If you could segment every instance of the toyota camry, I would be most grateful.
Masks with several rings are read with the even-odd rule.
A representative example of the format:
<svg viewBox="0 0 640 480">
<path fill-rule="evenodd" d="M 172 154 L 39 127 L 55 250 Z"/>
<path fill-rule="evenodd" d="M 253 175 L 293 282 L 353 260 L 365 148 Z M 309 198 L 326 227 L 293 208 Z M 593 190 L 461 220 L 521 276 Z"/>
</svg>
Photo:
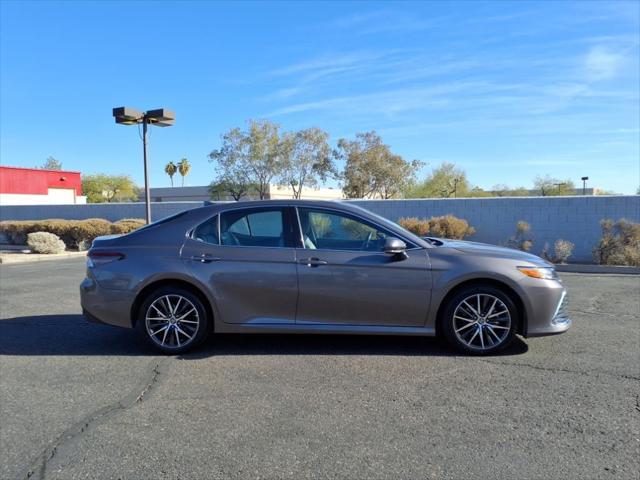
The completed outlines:
<svg viewBox="0 0 640 480">
<path fill-rule="evenodd" d="M 82 311 L 90 321 L 137 329 L 155 348 L 170 354 L 184 353 L 202 343 L 212 333 L 325 333 L 440 336 L 457 348 L 471 354 L 491 354 L 507 347 L 517 335 L 528 337 L 558 334 L 567 330 L 571 322 L 566 313 L 566 291 L 552 264 L 534 255 L 512 249 L 471 242 L 417 237 L 393 222 L 345 202 L 274 200 L 217 204 L 179 213 L 122 236 L 97 237 L 87 255 L 86 277 L 80 285 Z"/>
</svg>

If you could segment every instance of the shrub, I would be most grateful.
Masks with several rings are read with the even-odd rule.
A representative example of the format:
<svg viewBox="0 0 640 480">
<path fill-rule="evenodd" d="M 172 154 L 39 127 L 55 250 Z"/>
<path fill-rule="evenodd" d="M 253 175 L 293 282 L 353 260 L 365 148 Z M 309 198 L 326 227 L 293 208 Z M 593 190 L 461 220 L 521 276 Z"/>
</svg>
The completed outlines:
<svg viewBox="0 0 640 480">
<path fill-rule="evenodd" d="M 6 221 L 0 222 L 0 232 L 4 233 L 12 244 L 24 244 L 27 240 L 27 234 L 35 232 L 47 232 L 57 235 L 65 244 L 69 248 L 77 248 L 81 250 L 88 248 L 97 236 L 113 234 L 125 234 L 143 226 L 145 222 L 139 219 L 124 219 L 114 223 L 101 219 L 71 220 L 53 219 L 49 220 L 23 221 Z"/>
<path fill-rule="evenodd" d="M 550 254 L 548 244 L 545 244 L 545 248 L 543 249 L 542 256 L 546 259 L 554 263 L 559 263 L 564 264 L 567 260 L 572 254 L 575 246 L 572 242 L 562 239 L 558 239 L 554 244 L 554 250 L 553 254 Z"/>
<path fill-rule="evenodd" d="M 418 236 L 421 237 L 427 236 L 429 232 L 429 221 L 426 219 L 421 219 L 414 217 L 408 217 L 404 218 L 400 218 L 398 222 L 399 225 Z"/>
<path fill-rule="evenodd" d="M 111 224 L 109 221 L 102 219 L 88 219 L 74 222 L 71 226 L 71 234 L 75 244 L 74 246 L 80 248 L 88 244 L 90 245 L 96 237 L 111 234 Z"/>
<path fill-rule="evenodd" d="M 429 220 L 429 231 L 433 236 L 453 239 L 462 239 L 475 233 L 475 229 L 469 226 L 467 221 L 448 214 L 447 216 L 433 217 Z"/>
<path fill-rule="evenodd" d="M 600 223 L 602 231 L 602 237 L 594 249 L 594 257 L 597 263 L 608 265 L 621 265 L 640 266 L 640 224 L 621 219 L 616 222 L 610 219 L 603 219 Z"/>
<path fill-rule="evenodd" d="M 557 263 L 565 263 L 572 254 L 575 246 L 572 242 L 562 239 L 558 239 L 554 244 L 554 261 Z"/>
<path fill-rule="evenodd" d="M 467 221 L 456 217 L 452 215 L 445 215 L 447 216 L 432 217 L 429 219 L 419 219 L 414 217 L 402 218 L 397 222 L 404 228 L 421 237 L 429 235 L 445 238 L 454 239 L 462 239 L 475 233 L 475 229 L 469 225 Z"/>
<path fill-rule="evenodd" d="M 517 249 L 524 251 L 530 251 L 533 245 L 532 239 L 530 237 L 530 232 L 531 228 L 529 224 L 524 221 L 519 221 L 516 225 L 516 233 L 512 236 L 508 238 L 505 244 L 507 247 Z"/>
<path fill-rule="evenodd" d="M 44 254 L 53 254 L 65 252 L 65 243 L 55 234 L 47 232 L 35 232 L 27 234 L 27 244 L 33 252 Z"/>
<path fill-rule="evenodd" d="M 123 219 L 118 221 L 111 224 L 111 234 L 126 234 L 131 232 L 146 225 L 145 219 L 130 218 L 132 219 Z"/>
</svg>

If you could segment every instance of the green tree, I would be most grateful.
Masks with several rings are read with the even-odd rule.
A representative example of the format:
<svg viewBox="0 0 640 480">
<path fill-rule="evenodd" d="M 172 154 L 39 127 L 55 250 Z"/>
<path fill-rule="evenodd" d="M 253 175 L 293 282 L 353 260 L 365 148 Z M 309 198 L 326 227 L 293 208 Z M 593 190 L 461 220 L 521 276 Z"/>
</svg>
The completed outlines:
<svg viewBox="0 0 640 480">
<path fill-rule="evenodd" d="M 181 182 L 181 186 L 184 186 L 184 181 L 185 177 L 189 174 L 191 167 L 191 166 L 187 158 L 183 158 L 178 162 L 177 167 L 178 171 L 182 177 Z"/>
<path fill-rule="evenodd" d="M 99 173 L 83 176 L 82 181 L 82 186 L 83 192 L 87 197 L 89 203 L 119 202 L 138 201 L 138 188 L 129 175 L 110 175 Z"/>
<path fill-rule="evenodd" d="M 209 187 L 209 192 L 211 196 L 212 200 L 225 200 L 228 196 L 232 197 L 236 201 L 237 201 L 246 196 L 251 192 L 257 191 L 256 186 L 248 183 L 242 180 L 242 177 L 237 177 L 232 180 L 220 179 L 212 181 Z"/>
<path fill-rule="evenodd" d="M 173 177 L 175 174 L 177 170 L 177 166 L 171 160 L 165 167 L 164 171 L 167 173 L 170 178 L 171 185 L 172 187 L 174 186 L 173 181 Z"/>
<path fill-rule="evenodd" d="M 222 145 L 220 149 L 212 151 L 209 156 L 211 161 L 216 163 L 216 169 L 217 177 L 214 183 L 224 182 L 224 184 L 233 186 L 236 191 L 245 187 L 249 188 L 254 185 L 260 199 L 264 199 L 268 192 L 269 186 L 273 180 L 281 175 L 283 167 L 279 126 L 266 120 L 250 120 L 245 131 L 235 127 L 222 135 Z"/>
<path fill-rule="evenodd" d="M 248 173 L 247 158 L 247 151 L 245 139 L 245 134 L 240 128 L 234 128 L 222 135 L 222 145 L 220 149 L 212 151 L 209 155 L 211 162 L 216 162 L 216 178 L 211 183 L 209 190 L 212 197 L 220 199 L 228 194 L 237 201 L 251 190 L 252 186 Z"/>
<path fill-rule="evenodd" d="M 547 174 L 543 176 L 538 175 L 534 180 L 534 189 L 539 191 L 541 196 L 560 196 L 575 195 L 575 183 L 569 179 L 564 180 L 560 180 Z"/>
<path fill-rule="evenodd" d="M 331 150 L 328 143 L 329 134 L 318 128 L 311 128 L 293 133 L 284 134 L 279 147 L 279 155 L 282 161 L 282 171 L 280 177 L 282 184 L 291 186 L 294 198 L 299 199 L 301 195 L 303 187 L 315 187 L 321 183 L 326 181 L 328 177 L 336 175 L 336 171 L 331 155 Z"/>
<path fill-rule="evenodd" d="M 452 163 L 444 162 L 439 168 L 434 168 L 423 182 L 414 185 L 407 191 L 406 198 L 440 198 L 463 197 L 468 196 L 470 189 L 470 185 L 467 179 L 466 174 L 463 170 L 459 169 Z"/>
<path fill-rule="evenodd" d="M 44 163 L 40 168 L 42 169 L 51 170 L 62 170 L 62 163 L 58 160 L 52 156 L 49 156 Z"/>
<path fill-rule="evenodd" d="M 357 133 L 354 141 L 343 139 L 338 140 L 338 147 L 334 154 L 337 159 L 344 161 L 345 165 L 343 173 L 344 193 L 347 198 L 380 198 L 387 199 L 400 196 L 414 180 L 417 171 L 423 163 L 417 160 L 407 161 L 400 156 L 392 153 L 389 146 L 382 143 L 382 138 L 374 131 L 362 133 Z"/>
</svg>

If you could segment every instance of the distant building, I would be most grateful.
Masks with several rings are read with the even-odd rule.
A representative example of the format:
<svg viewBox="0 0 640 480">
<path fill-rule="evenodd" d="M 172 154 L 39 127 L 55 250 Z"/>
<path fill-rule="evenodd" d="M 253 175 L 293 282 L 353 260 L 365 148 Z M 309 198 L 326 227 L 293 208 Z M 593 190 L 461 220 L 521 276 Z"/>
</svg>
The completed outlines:
<svg viewBox="0 0 640 480">
<path fill-rule="evenodd" d="M 86 196 L 82 196 L 82 185 L 80 172 L 57 170 L 49 170 L 29 168 L 11 167 L 0 166 L 0 205 L 5 205 L 86 204 Z"/>
<path fill-rule="evenodd" d="M 209 186 L 189 186 L 185 187 L 174 187 L 152 188 L 150 190 L 151 202 L 199 201 L 212 200 L 229 201 L 234 199 L 230 196 L 226 195 L 216 196 L 213 199 L 209 191 Z M 301 198 L 313 200 L 334 200 L 343 198 L 343 193 L 341 189 L 337 188 L 313 188 L 303 187 Z M 290 187 L 284 186 L 270 185 L 265 199 L 284 199 L 293 198 L 293 191 Z M 257 195 L 253 192 L 242 199 L 256 199 Z M 144 191 L 142 189 L 139 199 L 144 202 Z"/>
</svg>

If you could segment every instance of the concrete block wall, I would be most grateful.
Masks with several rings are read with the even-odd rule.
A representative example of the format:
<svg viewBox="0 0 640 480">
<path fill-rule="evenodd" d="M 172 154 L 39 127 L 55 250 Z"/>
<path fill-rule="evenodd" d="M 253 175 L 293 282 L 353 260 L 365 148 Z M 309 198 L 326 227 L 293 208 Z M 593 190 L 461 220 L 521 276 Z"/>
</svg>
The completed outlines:
<svg viewBox="0 0 640 480">
<path fill-rule="evenodd" d="M 574 196 L 570 197 L 529 197 L 465 199 L 367 200 L 356 200 L 348 201 L 395 221 L 403 217 L 414 217 L 425 218 L 450 214 L 466 219 L 477 231 L 469 240 L 499 245 L 503 244 L 507 238 L 515 233 L 516 223 L 520 220 L 527 221 L 532 226 L 533 253 L 540 254 L 546 242 L 551 248 L 557 239 L 569 240 L 576 245 L 570 262 L 592 262 L 592 249 L 601 237 L 599 222 L 604 218 L 618 219 L 623 218 L 640 223 L 640 196 Z M 115 203 L 113 204 L 0 206 L 0 220 L 32 220 L 52 218 L 76 219 L 99 218 L 115 221 L 124 218 L 145 218 L 144 203 Z M 200 207 L 209 202 L 164 202 L 152 203 L 152 219 L 157 220 L 184 210 Z"/>
<path fill-rule="evenodd" d="M 426 218 L 450 214 L 466 219 L 477 231 L 469 240 L 499 245 L 503 244 L 507 238 L 515 233 L 516 223 L 521 219 L 531 224 L 531 235 L 534 242 L 532 252 L 539 255 L 547 242 L 551 248 L 557 239 L 569 240 L 576 245 L 570 261 L 577 262 L 592 262 L 592 249 L 601 237 L 600 220 L 607 217 L 616 220 L 621 218 L 640 223 L 640 196 L 574 196 L 572 197 L 512 197 L 469 199 L 380 200 L 354 200 L 350 202 L 374 212 L 393 221 L 406 217 Z"/>
<path fill-rule="evenodd" d="M 0 220 L 30 220 L 53 219 L 69 219 L 78 220 L 90 218 L 101 218 L 112 221 L 116 221 L 125 218 L 145 218 L 145 203 L 102 203 L 100 204 L 72 205 L 14 205 L 0 206 Z M 200 207 L 205 204 L 201 200 L 192 202 L 152 202 L 151 207 L 152 220 L 155 221 L 180 212 L 186 210 Z"/>
</svg>

